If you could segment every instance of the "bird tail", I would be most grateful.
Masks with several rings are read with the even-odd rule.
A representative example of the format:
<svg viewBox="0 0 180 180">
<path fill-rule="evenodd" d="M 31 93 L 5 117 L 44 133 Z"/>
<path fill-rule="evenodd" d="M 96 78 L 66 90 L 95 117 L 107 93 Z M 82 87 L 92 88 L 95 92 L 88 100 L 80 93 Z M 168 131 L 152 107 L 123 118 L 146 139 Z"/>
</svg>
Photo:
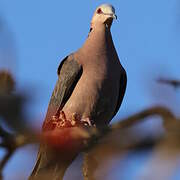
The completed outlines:
<svg viewBox="0 0 180 180">
<path fill-rule="evenodd" d="M 37 161 L 33 170 L 28 180 L 41 180 L 39 179 L 48 180 L 62 180 L 66 170 L 72 162 L 76 156 L 73 157 L 65 160 L 63 156 L 57 153 L 59 152 L 52 150 L 48 149 L 45 147 L 41 145 L 39 152 L 38 151 Z"/>
</svg>

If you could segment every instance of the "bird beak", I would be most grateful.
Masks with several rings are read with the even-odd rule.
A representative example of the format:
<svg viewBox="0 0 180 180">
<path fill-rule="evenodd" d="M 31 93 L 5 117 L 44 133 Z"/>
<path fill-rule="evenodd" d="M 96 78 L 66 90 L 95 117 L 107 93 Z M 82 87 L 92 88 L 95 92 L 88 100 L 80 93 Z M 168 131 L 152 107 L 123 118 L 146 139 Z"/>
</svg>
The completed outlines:
<svg viewBox="0 0 180 180">
<path fill-rule="evenodd" d="M 117 16 L 118 15 L 114 14 L 113 13 L 112 18 L 117 20 Z"/>
</svg>

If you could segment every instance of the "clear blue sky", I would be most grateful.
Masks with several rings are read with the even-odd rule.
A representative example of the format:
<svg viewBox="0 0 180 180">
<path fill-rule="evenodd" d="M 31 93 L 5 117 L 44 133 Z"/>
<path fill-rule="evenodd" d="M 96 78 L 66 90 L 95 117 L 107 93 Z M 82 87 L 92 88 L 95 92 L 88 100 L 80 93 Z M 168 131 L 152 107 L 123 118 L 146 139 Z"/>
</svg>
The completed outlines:
<svg viewBox="0 0 180 180">
<path fill-rule="evenodd" d="M 180 4 L 179 0 L 153 0 L 149 1 L 139 0 L 132 1 L 128 0 L 115 0 L 103 1 L 88 0 L 84 1 L 56 0 L 52 1 L 36 0 L 27 1 L 21 0 L 0 0 L 0 20 L 4 23 L 0 23 L 0 67 L 10 67 L 16 77 L 18 89 L 22 91 L 30 92 L 32 99 L 27 107 L 27 111 L 33 124 L 39 124 L 40 127 L 47 109 L 48 102 L 55 84 L 57 78 L 56 71 L 58 65 L 63 57 L 81 47 L 87 36 L 92 15 L 96 7 L 102 3 L 107 2 L 114 5 L 118 17 L 118 21 L 114 22 L 112 28 L 112 33 L 115 45 L 121 61 L 127 72 L 128 78 L 128 84 L 126 94 L 121 109 L 114 120 L 124 117 L 151 106 L 157 104 L 165 105 L 178 114 L 180 103 L 178 103 L 180 93 L 175 92 L 173 88 L 162 85 L 158 85 L 155 80 L 160 77 L 180 78 L 180 73 L 179 69 L 180 65 Z M 6 169 L 7 173 L 10 169 L 12 174 L 6 175 L 7 179 L 11 179 L 13 175 L 19 173 L 25 176 L 28 176 L 36 155 L 28 154 L 26 150 L 21 150 L 13 159 Z M 145 124 L 145 131 L 152 132 L 154 129 L 158 131 L 160 123 L 154 123 L 150 122 Z M 141 157 L 139 162 L 135 164 L 139 167 L 138 163 L 142 164 Z"/>
</svg>

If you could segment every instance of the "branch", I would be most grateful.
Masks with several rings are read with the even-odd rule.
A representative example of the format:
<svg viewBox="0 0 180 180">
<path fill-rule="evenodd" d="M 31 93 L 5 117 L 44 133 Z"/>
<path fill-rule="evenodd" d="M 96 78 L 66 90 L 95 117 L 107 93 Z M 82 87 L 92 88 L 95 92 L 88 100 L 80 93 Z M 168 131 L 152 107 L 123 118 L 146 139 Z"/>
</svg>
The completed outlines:
<svg viewBox="0 0 180 180">
<path fill-rule="evenodd" d="M 2 179 L 2 172 L 8 161 L 14 154 L 17 149 L 28 144 L 32 143 L 36 143 L 38 138 L 36 135 L 18 134 L 12 134 L 6 131 L 0 126 L 0 136 L 1 140 L 0 147 L 6 149 L 6 153 L 5 155 L 0 162 L 0 179 Z"/>
<path fill-rule="evenodd" d="M 11 157 L 13 155 L 14 151 L 8 151 L 1 161 L 0 164 L 0 176 L 1 178 L 0 179 L 2 179 L 2 172 L 5 166 Z"/>
<path fill-rule="evenodd" d="M 155 115 L 159 115 L 163 120 L 165 127 L 168 131 L 171 124 L 175 124 L 177 121 L 176 117 L 166 108 L 157 106 L 159 107 L 154 107 L 135 114 L 127 118 L 123 119 L 119 122 L 107 127 L 105 127 L 102 129 L 98 129 L 95 127 L 86 127 L 85 129 L 73 127 L 74 128 L 66 128 L 51 132 L 52 131 L 46 132 L 45 136 L 43 133 L 41 136 L 46 137 L 48 136 L 50 139 L 49 143 L 52 143 L 51 139 L 57 137 L 57 141 L 54 141 L 63 145 L 63 147 L 67 144 L 58 141 L 63 140 L 63 133 L 67 133 L 68 131 L 70 132 L 69 137 L 72 141 L 78 141 L 79 144 L 79 140 L 83 142 L 83 149 L 79 150 L 80 153 L 80 151 L 84 151 L 88 154 L 88 150 L 91 149 L 96 146 L 97 142 L 97 140 L 99 141 L 103 138 L 107 137 L 108 134 L 114 131 L 125 129 L 130 127 L 134 125 L 139 122 L 141 122 L 147 117 Z M 0 136 L 2 139 L 0 146 L 6 149 L 7 153 L 3 159 L 0 163 L 0 171 L 2 171 L 8 161 L 12 156 L 16 150 L 16 149 L 21 147 L 27 144 L 40 142 L 39 141 L 39 137 L 36 133 L 25 134 L 19 133 L 21 134 L 11 134 L 6 131 L 0 126 Z M 86 161 L 85 160 L 84 164 L 86 167 L 83 172 L 86 179 L 88 179 L 90 175 L 89 174 L 93 175 L 93 172 L 89 171 L 89 169 L 93 169 L 92 167 L 88 166 L 88 156 L 87 154 Z M 129 145 L 130 148 L 136 147 L 135 143 L 132 144 L 134 145 Z M 140 147 L 138 144 L 137 146 Z M 48 142 L 47 143 L 49 146 Z"/>
<path fill-rule="evenodd" d="M 158 106 L 156 106 L 142 111 L 142 112 L 137 113 L 127 118 L 122 119 L 116 124 L 112 125 L 110 129 L 112 130 L 117 129 L 127 128 L 132 126 L 137 123 L 142 121 L 146 118 L 150 116 L 158 115 L 159 116 L 163 119 L 163 121 L 165 128 L 168 128 L 168 125 L 172 123 L 174 123 L 178 120 L 176 118 L 170 110 L 164 107 Z"/>
<path fill-rule="evenodd" d="M 160 78 L 156 81 L 160 83 L 169 85 L 175 88 L 175 89 L 179 87 L 180 87 L 180 80 L 168 79 Z"/>
<path fill-rule="evenodd" d="M 105 128 L 101 131 L 94 131 L 93 137 L 96 139 L 99 138 L 99 141 L 102 137 L 103 138 L 109 134 L 111 132 L 128 128 L 140 122 L 144 121 L 144 119 L 150 116 L 159 115 L 163 120 L 164 126 L 167 131 L 169 131 L 170 127 L 173 127 L 168 125 L 175 124 L 176 124 L 177 120 L 173 113 L 166 108 L 164 107 L 157 106 L 157 107 L 150 108 L 143 111 L 135 114 L 127 118 L 122 119 L 117 123 L 116 123 L 111 126 Z M 97 164 L 97 162 L 91 162 L 93 161 L 92 156 L 90 151 L 85 154 L 85 155 L 83 167 L 83 175 L 86 180 L 94 179 L 93 175 L 94 173 L 94 164 Z M 127 146 L 126 148 L 131 148 L 129 149 L 138 148 L 143 148 L 147 146 L 148 145 L 144 143 L 146 142 L 136 143 L 138 142 L 134 143 L 133 141 L 129 141 L 132 143 Z M 90 149 L 91 149 L 97 144 L 90 144 L 89 150 Z M 153 141 L 149 144 L 153 146 L 154 146 L 155 142 L 157 142 L 158 141 Z M 91 141 L 93 141 L 92 138 Z M 120 147 L 123 148 L 123 147 L 124 146 Z"/>
</svg>

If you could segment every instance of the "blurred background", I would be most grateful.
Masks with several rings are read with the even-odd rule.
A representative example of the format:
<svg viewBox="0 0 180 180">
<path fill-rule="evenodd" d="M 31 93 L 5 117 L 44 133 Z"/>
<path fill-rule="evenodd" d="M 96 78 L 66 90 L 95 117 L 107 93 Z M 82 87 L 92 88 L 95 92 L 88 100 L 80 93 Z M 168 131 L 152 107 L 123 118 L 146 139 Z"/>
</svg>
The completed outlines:
<svg viewBox="0 0 180 180">
<path fill-rule="evenodd" d="M 40 129 L 45 116 L 49 100 L 57 78 L 57 68 L 60 62 L 65 56 L 81 47 L 85 40 L 89 31 L 91 18 L 96 7 L 105 2 L 100 0 L 72 1 L 68 0 L 64 1 L 60 1 L 56 0 L 52 1 L 35 0 L 27 1 L 19 0 L 15 1 L 9 0 L 0 0 L 0 69 L 6 69 L 10 70 L 15 78 L 17 87 L 16 91 L 27 95 L 27 102 L 24 111 L 28 119 L 29 126 Z M 156 105 L 162 105 L 169 108 L 175 115 L 180 115 L 180 90 L 157 82 L 158 78 L 180 79 L 180 73 L 180 4 L 179 0 L 153 0 L 149 1 L 139 0 L 134 1 L 126 0 L 110 0 L 106 2 L 111 4 L 115 7 L 118 20 L 113 23 L 112 30 L 113 39 L 122 64 L 126 70 L 128 78 L 127 90 L 120 111 L 113 120 L 112 123 L 149 107 Z M 107 179 L 140 179 L 150 173 L 148 166 L 145 166 L 151 155 L 150 150 L 139 153 L 134 151 L 122 158 L 117 156 L 112 157 L 105 175 Z M 12 180 L 27 179 L 34 165 L 36 159 L 37 147 L 30 145 L 22 149 L 18 150 L 5 168 L 5 180 Z M 163 131 L 160 120 L 154 120 L 153 118 L 134 127 L 145 136 L 155 136 Z M 71 179 L 72 175 L 71 170 L 74 173 L 73 178 L 82 178 L 80 169 L 81 167 L 81 157 L 72 164 L 66 175 L 65 179 Z M 175 169 L 172 179 L 180 179 L 180 174 Z M 5 153 L 0 150 L 0 154 Z M 178 162 L 180 166 L 180 158 Z M 103 167 L 99 169 L 102 171 Z"/>
</svg>

